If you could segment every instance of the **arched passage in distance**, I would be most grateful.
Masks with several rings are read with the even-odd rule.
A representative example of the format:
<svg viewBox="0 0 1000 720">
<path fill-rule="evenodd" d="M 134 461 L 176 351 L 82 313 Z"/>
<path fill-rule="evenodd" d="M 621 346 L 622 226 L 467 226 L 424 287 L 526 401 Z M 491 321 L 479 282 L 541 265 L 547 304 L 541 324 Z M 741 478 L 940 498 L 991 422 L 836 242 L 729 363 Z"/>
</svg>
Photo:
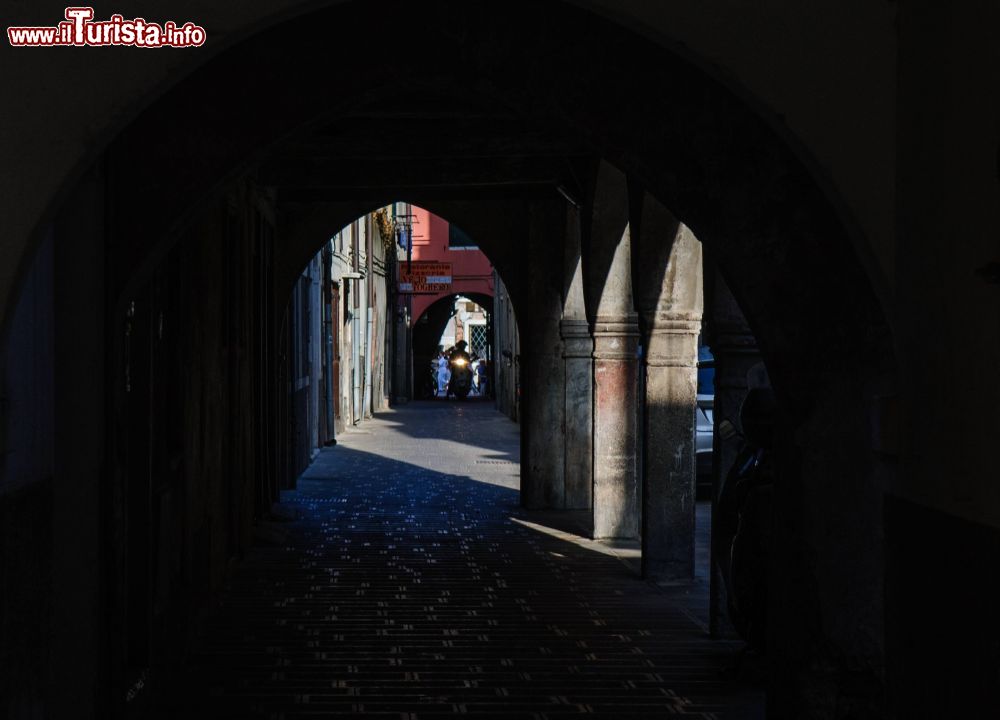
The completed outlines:
<svg viewBox="0 0 1000 720">
<path fill-rule="evenodd" d="M 435 393 L 428 378 L 431 362 L 441 350 L 449 349 L 442 345 L 442 335 L 449 323 L 455 316 L 455 304 L 461 298 L 467 298 L 482 307 L 487 315 L 484 327 L 491 328 L 490 317 L 493 311 L 493 296 L 477 293 L 457 293 L 438 298 L 421 313 L 413 322 L 413 347 L 412 362 L 414 378 L 422 378 L 427 382 L 414 384 L 415 397 L 422 399 L 434 397 Z M 492 353 L 483 353 L 483 357 L 488 359 Z M 467 338 L 466 342 L 472 345 Z"/>
</svg>

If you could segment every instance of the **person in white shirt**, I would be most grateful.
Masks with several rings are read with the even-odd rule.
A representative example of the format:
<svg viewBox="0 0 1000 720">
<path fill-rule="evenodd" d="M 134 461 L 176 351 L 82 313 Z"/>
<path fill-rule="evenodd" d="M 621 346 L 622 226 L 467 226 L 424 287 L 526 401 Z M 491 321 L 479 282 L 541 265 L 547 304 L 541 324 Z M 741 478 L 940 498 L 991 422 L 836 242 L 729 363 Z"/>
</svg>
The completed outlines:
<svg viewBox="0 0 1000 720">
<path fill-rule="evenodd" d="M 450 379 L 450 372 L 447 359 L 442 354 L 438 359 L 437 382 L 438 386 L 437 391 L 437 396 L 447 397 L 447 386 Z"/>
</svg>

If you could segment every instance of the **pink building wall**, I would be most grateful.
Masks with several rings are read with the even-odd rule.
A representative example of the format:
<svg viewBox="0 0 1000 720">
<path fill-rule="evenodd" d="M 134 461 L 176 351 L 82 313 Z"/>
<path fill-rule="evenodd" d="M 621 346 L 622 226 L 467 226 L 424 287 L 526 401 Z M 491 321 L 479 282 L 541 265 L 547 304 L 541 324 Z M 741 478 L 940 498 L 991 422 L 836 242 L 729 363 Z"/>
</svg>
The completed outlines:
<svg viewBox="0 0 1000 720">
<path fill-rule="evenodd" d="M 484 253 L 477 249 L 449 249 L 449 222 L 422 208 L 411 205 L 413 241 L 412 259 L 452 263 L 452 290 L 448 293 L 413 295 L 411 325 L 417 321 L 427 308 L 442 297 L 455 294 L 479 293 L 494 297 L 492 265 Z"/>
</svg>

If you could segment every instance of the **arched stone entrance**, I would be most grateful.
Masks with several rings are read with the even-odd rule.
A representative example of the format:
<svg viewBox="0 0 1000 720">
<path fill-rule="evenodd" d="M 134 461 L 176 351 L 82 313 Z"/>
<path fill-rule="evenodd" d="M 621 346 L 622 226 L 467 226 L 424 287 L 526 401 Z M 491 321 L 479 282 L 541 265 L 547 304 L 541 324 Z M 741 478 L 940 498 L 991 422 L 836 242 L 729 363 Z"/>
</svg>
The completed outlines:
<svg viewBox="0 0 1000 720">
<path fill-rule="evenodd" d="M 114 329 L 127 318 L 135 291 L 148 285 L 188 225 L 233 178 L 248 176 L 278 203 L 273 274 L 261 287 L 279 309 L 295 272 L 325 238 L 306 230 L 339 228 L 330 218 L 342 214 L 344 221 L 401 195 L 463 225 L 476 237 L 520 298 L 536 286 L 518 260 L 546 246 L 537 233 L 528 247 L 530 204 L 551 203 L 555 192 L 586 208 L 602 201 L 593 188 L 601 159 L 627 175 L 631 185 L 656 198 L 697 235 L 711 254 L 754 330 L 783 410 L 776 594 L 791 608 L 776 634 L 776 712 L 789 714 L 808 703 L 814 678 L 800 679 L 799 668 L 811 662 L 825 678 L 847 670 L 876 678 L 881 668 L 881 474 L 888 471 L 873 454 L 867 429 L 873 396 L 894 368 L 889 334 L 873 283 L 864 270 L 839 206 L 788 146 L 749 106 L 689 62 L 606 20 L 559 3 L 511 3 L 499 9 L 450 2 L 435 5 L 427 52 L 410 52 L 411 28 L 426 25 L 427 7 L 412 2 L 339 5 L 262 30 L 178 82 L 117 136 L 100 160 L 104 199 L 114 205 L 100 232 L 87 239 L 103 265 L 108 314 L 100 304 L 91 311 Z M 592 262 L 603 241 L 584 227 L 583 264 Z M 114 415 L 123 392 L 108 382 L 109 414 Z M 107 342 L 109 366 L 123 346 L 120 337 Z M 822 692 L 836 696 L 858 685 L 834 684 Z M 477 153 L 501 157 L 478 165 L 466 161 Z M 377 52 L 371 54 L 369 32 L 379 28 Z M 57 233 L 57 247 L 72 240 Z"/>
</svg>

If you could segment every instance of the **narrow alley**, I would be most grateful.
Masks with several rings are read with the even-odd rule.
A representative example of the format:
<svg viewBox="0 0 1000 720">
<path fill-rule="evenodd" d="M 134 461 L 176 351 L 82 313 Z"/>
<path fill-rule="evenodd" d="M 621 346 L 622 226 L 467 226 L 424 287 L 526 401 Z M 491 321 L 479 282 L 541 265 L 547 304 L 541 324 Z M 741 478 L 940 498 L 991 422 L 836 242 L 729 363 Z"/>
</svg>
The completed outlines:
<svg viewBox="0 0 1000 720">
<path fill-rule="evenodd" d="M 615 718 L 660 717 L 673 714 L 709 719 L 762 717 L 762 695 L 732 684 L 733 646 L 708 639 L 705 628 L 685 599 L 700 583 L 665 590 L 638 579 L 637 548 L 624 543 L 615 548 L 586 539 L 572 523 L 587 514 L 531 512 L 519 507 L 518 427 L 486 403 L 425 402 L 403 405 L 341 435 L 338 446 L 324 449 L 281 504 L 290 520 L 265 526 L 257 544 L 238 568 L 206 630 L 206 639 L 186 667 L 183 688 L 167 688 L 164 717 L 298 718 L 353 714 L 423 719 L 455 714 L 542 718 L 582 713 Z"/>
</svg>

